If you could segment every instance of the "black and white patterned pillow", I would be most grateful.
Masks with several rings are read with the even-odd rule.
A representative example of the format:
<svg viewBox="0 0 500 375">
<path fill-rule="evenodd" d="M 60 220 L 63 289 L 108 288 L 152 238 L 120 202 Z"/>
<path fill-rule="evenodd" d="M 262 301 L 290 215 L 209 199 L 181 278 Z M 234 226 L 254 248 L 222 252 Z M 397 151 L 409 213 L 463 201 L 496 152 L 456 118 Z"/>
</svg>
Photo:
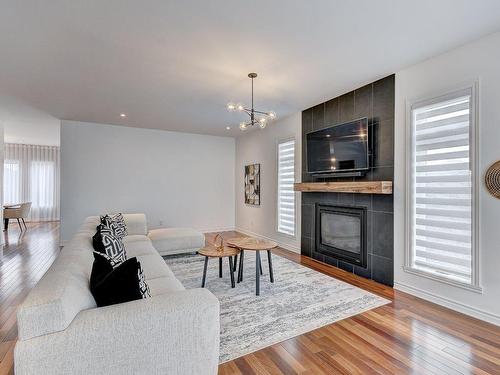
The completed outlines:
<svg viewBox="0 0 500 375">
<path fill-rule="evenodd" d="M 123 262 L 127 259 L 125 248 L 121 239 L 114 234 L 114 229 L 101 224 L 97 227 L 97 231 L 93 238 L 93 243 L 94 251 L 98 252 L 108 260 L 112 267 L 115 267 L 119 264 Z"/>
<path fill-rule="evenodd" d="M 122 239 L 128 235 L 125 221 L 123 215 L 120 213 L 111 216 L 107 214 L 100 217 L 100 221 L 102 225 L 112 228 L 116 237 Z"/>
<path fill-rule="evenodd" d="M 145 276 L 141 265 L 139 261 L 138 264 L 138 273 L 139 289 L 143 299 L 151 297 L 150 290 L 148 285 L 145 280 Z"/>
</svg>

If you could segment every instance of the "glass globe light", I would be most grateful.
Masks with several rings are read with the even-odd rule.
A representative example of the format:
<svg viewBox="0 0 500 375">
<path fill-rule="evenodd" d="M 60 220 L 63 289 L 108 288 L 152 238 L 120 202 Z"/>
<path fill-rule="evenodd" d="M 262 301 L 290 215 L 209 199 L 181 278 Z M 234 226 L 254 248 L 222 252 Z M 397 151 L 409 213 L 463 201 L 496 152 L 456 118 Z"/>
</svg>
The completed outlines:
<svg viewBox="0 0 500 375">
<path fill-rule="evenodd" d="M 236 109 L 239 111 L 243 111 L 244 109 L 244 105 L 240 103 L 238 105 L 237 103 Z"/>
<path fill-rule="evenodd" d="M 272 119 L 276 119 L 276 113 L 273 111 L 272 111 L 268 113 L 268 116 Z"/>
<path fill-rule="evenodd" d="M 266 122 L 261 122 L 260 121 L 259 126 L 261 129 L 265 129 L 267 125 Z"/>
<path fill-rule="evenodd" d="M 236 110 L 236 105 L 233 103 L 231 102 L 227 104 L 227 110 L 231 112 Z"/>
<path fill-rule="evenodd" d="M 247 129 L 247 124 L 243 122 L 239 124 L 239 128 L 243 131 Z"/>
</svg>

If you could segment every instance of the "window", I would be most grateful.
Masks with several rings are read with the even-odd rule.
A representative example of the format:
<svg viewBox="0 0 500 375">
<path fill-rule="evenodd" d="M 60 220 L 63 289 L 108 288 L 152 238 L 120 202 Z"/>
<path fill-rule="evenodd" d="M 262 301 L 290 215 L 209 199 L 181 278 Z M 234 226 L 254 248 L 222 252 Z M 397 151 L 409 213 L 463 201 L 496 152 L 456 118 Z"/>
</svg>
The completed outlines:
<svg viewBox="0 0 500 375">
<path fill-rule="evenodd" d="M 20 189 L 20 166 L 18 161 L 14 160 L 4 160 L 4 203 L 16 203 L 20 201 L 19 191 Z"/>
<path fill-rule="evenodd" d="M 278 218 L 277 222 L 278 226 L 278 232 L 294 236 L 295 234 L 295 193 L 293 189 L 293 185 L 295 180 L 295 139 L 278 143 Z"/>
<path fill-rule="evenodd" d="M 477 286 L 477 278 L 474 239 L 475 214 L 474 183 L 474 149 L 475 132 L 473 87 L 437 98 L 414 104 L 410 107 L 411 142 L 409 158 L 409 183 L 408 238 L 409 256 L 406 263 L 409 269 L 450 283 Z"/>
<path fill-rule="evenodd" d="M 48 209 L 55 206 L 55 175 L 55 163 L 51 161 L 31 161 L 30 182 L 30 201 L 37 207 L 41 209 Z"/>
<path fill-rule="evenodd" d="M 60 156 L 59 147 L 51 146 L 16 144 L 5 143 L 5 148 L 4 171 L 4 182 L 3 186 L 4 196 L 4 202 L 15 204 L 25 202 L 32 202 L 31 208 L 28 216 L 28 220 L 33 221 L 50 221 L 59 220 L 59 188 Z"/>
</svg>

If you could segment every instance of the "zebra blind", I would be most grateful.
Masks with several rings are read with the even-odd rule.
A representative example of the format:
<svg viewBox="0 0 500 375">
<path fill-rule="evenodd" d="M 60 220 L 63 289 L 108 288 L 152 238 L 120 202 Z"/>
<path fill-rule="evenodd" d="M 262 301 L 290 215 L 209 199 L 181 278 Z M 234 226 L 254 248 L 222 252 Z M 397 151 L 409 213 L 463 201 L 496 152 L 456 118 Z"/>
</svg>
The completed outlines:
<svg viewBox="0 0 500 375">
<path fill-rule="evenodd" d="M 295 193 L 293 189 L 293 185 L 295 180 L 295 140 L 280 142 L 278 145 L 278 232 L 279 232 L 291 235 L 295 235 Z"/>
<path fill-rule="evenodd" d="M 411 203 L 412 207 L 411 228 L 411 266 L 416 269 L 463 283 L 472 284 L 472 173 L 470 153 L 471 149 L 471 90 L 465 90 L 434 102 L 412 107 L 412 159 L 411 174 L 412 186 Z"/>
</svg>

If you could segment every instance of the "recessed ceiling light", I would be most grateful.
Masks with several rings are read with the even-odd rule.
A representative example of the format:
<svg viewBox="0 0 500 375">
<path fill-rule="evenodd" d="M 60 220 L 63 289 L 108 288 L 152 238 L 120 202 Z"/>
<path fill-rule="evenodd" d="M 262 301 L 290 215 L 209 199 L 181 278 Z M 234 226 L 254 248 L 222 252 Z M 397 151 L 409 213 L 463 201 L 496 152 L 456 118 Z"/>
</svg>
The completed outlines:
<svg viewBox="0 0 500 375">
<path fill-rule="evenodd" d="M 228 126 L 227 125 L 226 130 L 230 130 L 231 128 L 232 127 Z"/>
<path fill-rule="evenodd" d="M 125 118 L 126 116 L 126 114 L 125 113 L 121 113 L 120 116 L 120 117 Z"/>
</svg>

